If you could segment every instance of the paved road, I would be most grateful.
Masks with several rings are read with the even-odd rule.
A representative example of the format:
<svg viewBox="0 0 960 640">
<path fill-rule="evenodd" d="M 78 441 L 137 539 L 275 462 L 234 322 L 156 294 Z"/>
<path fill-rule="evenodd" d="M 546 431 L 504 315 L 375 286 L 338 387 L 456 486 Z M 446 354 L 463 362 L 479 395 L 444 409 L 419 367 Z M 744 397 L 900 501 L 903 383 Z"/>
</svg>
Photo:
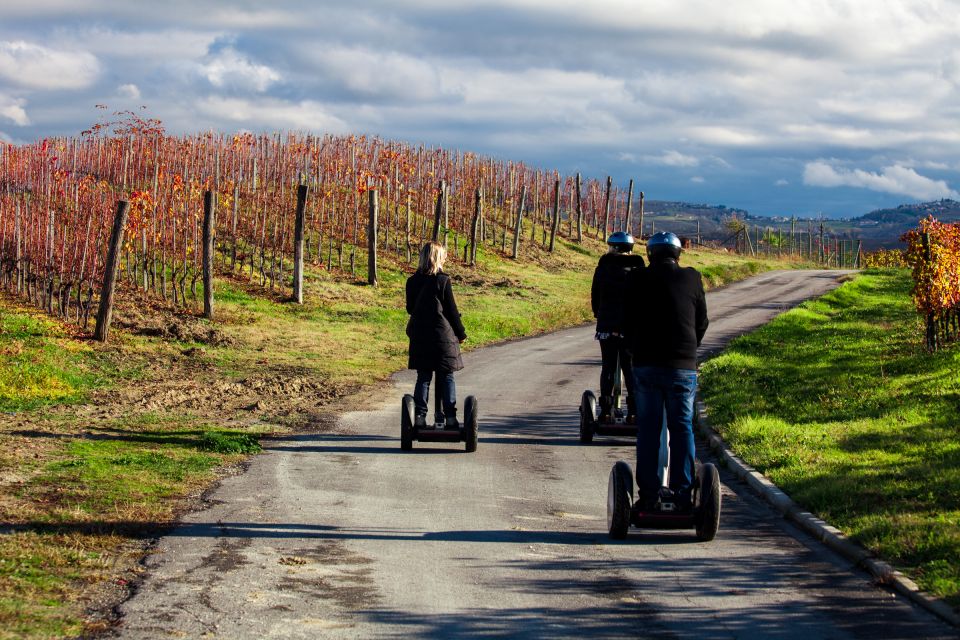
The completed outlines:
<svg viewBox="0 0 960 640">
<path fill-rule="evenodd" d="M 721 530 L 715 542 L 699 544 L 688 531 L 632 533 L 626 542 L 612 542 L 605 534 L 606 478 L 613 461 L 632 455 L 632 442 L 600 437 L 589 447 L 577 443 L 577 406 L 582 389 L 597 385 L 600 355 L 588 327 L 471 352 L 458 379 L 458 392 L 479 397 L 482 420 L 478 453 L 464 454 L 461 446 L 416 444 L 411 454 L 399 450 L 399 398 L 414 382 L 406 373 L 397 376 L 395 390 L 371 411 L 344 415 L 334 432 L 291 437 L 270 442 L 244 475 L 224 480 L 210 509 L 189 515 L 173 534 L 163 539 L 149 560 L 149 576 L 136 596 L 122 606 L 121 637 L 315 638 L 320 637 L 483 637 L 572 638 L 576 637 L 825 638 L 955 638 L 956 632 L 898 597 L 870 585 L 869 578 L 792 527 L 745 488 L 726 476 Z M 712 321 L 704 349 L 719 349 L 727 339 L 836 284 L 837 272 L 782 272 L 763 275 L 707 296 Z"/>
</svg>

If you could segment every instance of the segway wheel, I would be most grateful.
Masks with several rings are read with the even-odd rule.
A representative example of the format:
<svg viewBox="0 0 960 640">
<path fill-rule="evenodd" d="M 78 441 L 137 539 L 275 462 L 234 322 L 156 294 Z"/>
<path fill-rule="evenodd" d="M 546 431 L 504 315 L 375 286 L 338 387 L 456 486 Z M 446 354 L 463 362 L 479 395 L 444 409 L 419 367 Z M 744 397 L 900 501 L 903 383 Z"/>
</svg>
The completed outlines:
<svg viewBox="0 0 960 640">
<path fill-rule="evenodd" d="M 580 441 L 583 445 L 592 442 L 597 418 L 597 401 L 592 391 L 588 390 L 583 393 L 580 408 L 580 431 L 579 429 Z"/>
<path fill-rule="evenodd" d="M 608 486 L 607 517 L 608 531 L 611 538 L 619 540 L 626 538 L 630 523 L 631 506 L 633 491 L 633 473 L 628 463 L 619 460 L 612 469 L 609 478 Z"/>
<path fill-rule="evenodd" d="M 465 452 L 471 453 L 476 451 L 478 442 L 478 402 L 474 396 L 468 396 L 465 403 L 464 424 Z"/>
<path fill-rule="evenodd" d="M 698 539 L 702 541 L 710 541 L 714 539 L 717 533 L 719 526 L 721 506 L 721 490 L 718 469 L 711 463 L 703 463 L 698 470 L 698 500 L 696 518 L 696 534 Z"/>
<path fill-rule="evenodd" d="M 401 423 L 401 449 L 405 451 L 411 450 L 413 446 L 414 427 L 415 405 L 413 395 L 405 394 L 402 400 Z"/>
</svg>

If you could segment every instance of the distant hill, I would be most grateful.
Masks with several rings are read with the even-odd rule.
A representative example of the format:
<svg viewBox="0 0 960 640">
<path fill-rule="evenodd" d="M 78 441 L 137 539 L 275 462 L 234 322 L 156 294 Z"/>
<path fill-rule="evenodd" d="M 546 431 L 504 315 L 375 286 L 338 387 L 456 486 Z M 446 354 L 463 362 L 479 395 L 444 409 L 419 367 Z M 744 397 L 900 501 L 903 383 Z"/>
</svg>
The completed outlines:
<svg viewBox="0 0 960 640">
<path fill-rule="evenodd" d="M 936 201 L 914 204 L 906 204 L 893 208 L 876 210 L 855 218 L 843 221 L 847 226 L 847 230 L 852 236 L 863 240 L 864 248 L 891 247 L 903 246 L 899 239 L 902 234 L 911 229 L 917 227 L 919 221 L 931 215 L 942 222 L 960 222 L 960 202 L 950 199 L 944 199 Z"/>
<path fill-rule="evenodd" d="M 955 222 L 960 221 L 960 202 L 948 198 L 942 200 L 917 204 L 901 205 L 893 209 L 879 209 L 861 216 L 858 220 L 865 221 L 875 221 L 880 224 L 909 224 L 914 227 L 917 220 L 931 215 L 943 222 Z"/>
<path fill-rule="evenodd" d="M 930 215 L 943 222 L 960 222 L 960 202 L 950 199 L 914 204 L 906 204 L 893 208 L 876 210 L 858 217 L 841 219 L 819 219 L 780 217 L 754 216 L 745 210 L 719 205 L 697 204 L 682 202 L 649 200 L 645 202 L 645 216 L 643 234 L 648 235 L 651 231 L 666 230 L 693 237 L 699 231 L 703 242 L 723 243 L 729 241 L 730 233 L 726 226 L 727 221 L 734 216 L 744 221 L 751 227 L 789 230 L 792 222 L 798 230 L 806 230 L 810 224 L 817 226 L 822 222 L 827 232 L 849 238 L 862 240 L 864 249 L 889 248 L 902 246 L 899 238 L 905 232 L 917 226 L 918 221 Z"/>
</svg>

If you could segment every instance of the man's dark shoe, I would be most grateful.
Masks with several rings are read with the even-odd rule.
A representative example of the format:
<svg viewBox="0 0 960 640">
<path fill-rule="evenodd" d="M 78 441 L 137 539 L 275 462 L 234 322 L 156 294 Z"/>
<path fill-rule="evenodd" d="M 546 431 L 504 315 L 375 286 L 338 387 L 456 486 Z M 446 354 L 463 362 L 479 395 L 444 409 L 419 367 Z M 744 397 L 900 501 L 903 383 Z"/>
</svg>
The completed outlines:
<svg viewBox="0 0 960 640">
<path fill-rule="evenodd" d="M 608 396 L 601 396 L 599 399 L 600 414 L 598 418 L 598 422 L 604 424 L 608 424 L 613 422 L 612 411 L 612 404 L 613 406 L 612 398 Z"/>
<path fill-rule="evenodd" d="M 451 429 L 449 430 L 459 429 L 460 426 L 456 416 L 456 408 L 446 413 L 445 422 L 445 429 Z"/>
<path fill-rule="evenodd" d="M 658 510 L 659 500 L 659 496 L 646 496 L 639 494 L 636 502 L 633 507 L 643 513 L 652 513 Z"/>
</svg>

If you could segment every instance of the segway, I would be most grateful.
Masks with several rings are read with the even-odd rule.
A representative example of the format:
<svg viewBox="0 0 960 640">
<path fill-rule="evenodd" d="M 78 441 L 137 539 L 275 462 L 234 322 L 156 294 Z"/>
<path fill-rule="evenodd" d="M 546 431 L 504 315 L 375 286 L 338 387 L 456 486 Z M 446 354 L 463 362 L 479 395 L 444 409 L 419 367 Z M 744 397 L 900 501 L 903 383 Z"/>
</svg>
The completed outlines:
<svg viewBox="0 0 960 640">
<path fill-rule="evenodd" d="M 439 391 L 439 377 L 434 374 L 434 391 L 435 401 L 434 424 L 421 427 L 415 426 L 415 404 L 413 396 L 409 394 L 404 395 L 402 401 L 401 426 L 401 449 L 405 451 L 412 450 L 414 441 L 427 442 L 465 442 L 465 451 L 471 453 L 476 451 L 478 440 L 478 403 L 474 396 L 467 396 L 464 407 L 463 421 L 455 428 L 446 428 L 442 405 L 441 395 Z"/>
<path fill-rule="evenodd" d="M 613 394 L 610 420 L 602 422 L 599 419 L 597 399 L 592 390 L 587 390 L 583 393 L 579 410 L 580 416 L 580 443 L 585 444 L 591 443 L 595 434 L 635 437 L 636 433 L 636 425 L 628 423 L 626 412 L 621 406 L 622 384 L 622 373 L 618 354 L 615 368 Z"/>
<path fill-rule="evenodd" d="M 621 540 L 626 538 L 630 526 L 643 529 L 695 529 L 697 538 L 702 541 L 713 540 L 718 530 L 721 506 L 721 492 L 718 470 L 713 464 L 696 462 L 694 485 L 691 497 L 692 510 L 680 512 L 666 491 L 653 510 L 645 510 L 639 502 L 633 504 L 633 471 L 628 463 L 618 460 L 611 471 L 608 484 L 607 511 L 608 532 L 611 538 Z M 661 477 L 662 484 L 666 485 L 666 476 Z"/>
</svg>

